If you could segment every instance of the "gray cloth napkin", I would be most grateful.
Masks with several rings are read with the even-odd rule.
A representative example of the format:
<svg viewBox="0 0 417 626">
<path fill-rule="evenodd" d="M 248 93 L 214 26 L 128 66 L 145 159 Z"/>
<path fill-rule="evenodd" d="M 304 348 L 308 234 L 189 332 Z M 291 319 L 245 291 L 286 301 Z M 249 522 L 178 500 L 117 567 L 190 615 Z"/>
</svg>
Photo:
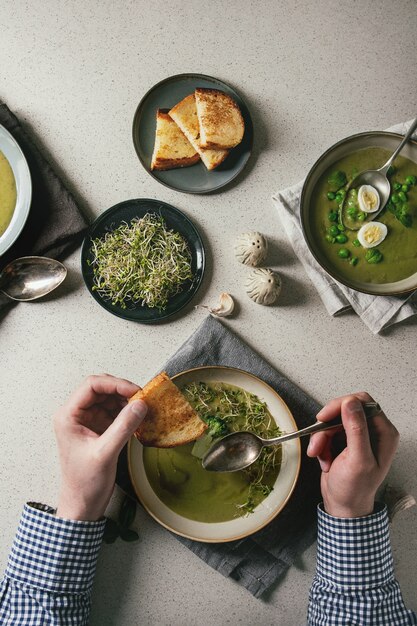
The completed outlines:
<svg viewBox="0 0 417 626">
<path fill-rule="evenodd" d="M 267 526 L 252 536 L 238 541 L 215 544 L 209 544 L 176 537 L 185 545 L 210 566 L 225 576 L 231 577 L 251 592 L 255 597 L 259 597 L 279 581 L 297 557 L 314 541 L 316 530 L 316 506 L 320 498 L 318 463 L 305 455 L 306 440 L 302 440 L 302 463 L 298 482 L 289 502 L 280 514 Z M 164 369 L 171 375 L 193 367 L 207 365 L 222 365 L 240 368 L 258 376 L 278 392 L 290 408 L 299 427 L 304 427 L 313 422 L 320 406 L 293 383 L 272 367 L 246 344 L 216 319 L 209 316 L 194 333 L 166 363 Z M 129 478 L 125 451 L 120 457 L 117 478 L 118 485 L 130 494 L 134 494 Z"/>
<path fill-rule="evenodd" d="M 0 101 L 0 122 L 14 137 L 23 151 L 28 163 L 32 180 L 32 203 L 28 219 L 22 232 L 14 244 L 5 254 L 0 257 L 0 270 L 12 260 L 21 256 L 33 255 L 48 256 L 52 258 L 63 259 L 80 243 L 87 227 L 87 223 L 73 197 L 28 135 L 24 128 L 16 117 L 5 104 Z M 0 294 L 0 318 L 13 304 L 11 300 Z"/>
<path fill-rule="evenodd" d="M 336 281 L 321 268 L 312 255 L 307 246 L 302 233 L 300 217 L 300 200 L 303 181 L 291 187 L 276 193 L 273 198 L 286 233 L 297 255 L 317 290 L 329 314 L 335 316 L 351 308 L 357 313 L 375 335 L 390 326 L 417 314 L 417 300 L 413 293 L 398 297 L 392 296 L 374 296 L 358 292 L 347 287 Z M 411 124 L 411 120 L 394 126 L 386 130 L 404 135 Z M 412 137 L 417 138 L 417 132 Z"/>
</svg>

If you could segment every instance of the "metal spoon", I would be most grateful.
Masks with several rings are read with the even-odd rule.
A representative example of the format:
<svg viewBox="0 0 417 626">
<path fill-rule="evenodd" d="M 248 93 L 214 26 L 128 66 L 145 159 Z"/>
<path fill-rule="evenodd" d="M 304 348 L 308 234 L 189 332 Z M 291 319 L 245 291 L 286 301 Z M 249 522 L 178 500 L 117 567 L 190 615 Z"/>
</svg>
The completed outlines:
<svg viewBox="0 0 417 626">
<path fill-rule="evenodd" d="M 352 181 L 346 190 L 346 194 L 340 207 L 340 220 L 343 225 L 350 230 L 357 231 L 369 218 L 373 221 L 381 212 L 384 208 L 390 196 L 390 183 L 387 177 L 388 170 L 397 156 L 409 139 L 417 127 L 417 117 L 411 125 L 408 131 L 399 145 L 387 162 L 380 168 L 376 170 L 366 170 L 358 174 Z M 345 220 L 344 208 L 347 200 L 349 191 L 358 188 L 363 185 L 371 185 L 376 189 L 379 195 L 380 201 L 379 209 L 375 212 L 369 213 L 367 219 L 361 222 L 350 220 Z"/>
<path fill-rule="evenodd" d="M 58 287 L 63 281 L 67 274 L 67 270 L 63 264 L 56 260 L 45 257 L 35 256 L 28 256 L 16 259 L 7 265 L 0 274 L 0 291 L 13 300 L 20 301 L 29 301 L 34 300 L 46 295 Z"/>
<path fill-rule="evenodd" d="M 305 436 L 317 432 L 337 427 L 342 424 L 341 416 L 340 416 L 329 422 L 323 422 L 319 421 L 303 429 L 271 439 L 266 439 L 247 431 L 234 432 L 215 442 L 202 459 L 203 468 L 210 471 L 225 472 L 232 472 L 241 470 L 246 468 L 257 460 L 263 448 L 263 447 L 277 445 L 289 440 Z M 380 404 L 373 402 L 363 404 L 364 411 L 367 419 L 378 415 L 381 411 Z"/>
</svg>

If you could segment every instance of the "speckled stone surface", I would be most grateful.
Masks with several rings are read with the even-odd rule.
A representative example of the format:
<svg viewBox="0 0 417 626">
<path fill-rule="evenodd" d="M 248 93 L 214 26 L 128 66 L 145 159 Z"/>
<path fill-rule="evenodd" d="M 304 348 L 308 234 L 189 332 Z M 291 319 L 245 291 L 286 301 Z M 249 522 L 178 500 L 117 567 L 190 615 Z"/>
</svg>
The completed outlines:
<svg viewBox="0 0 417 626">
<path fill-rule="evenodd" d="M 122 200 L 135 197 L 157 197 L 185 211 L 203 232 L 209 247 L 208 273 L 197 301 L 215 304 L 220 291 L 230 291 L 239 303 L 239 315 L 227 323 L 272 363 L 321 402 L 333 396 L 365 388 L 381 403 L 401 432 L 401 445 L 389 480 L 416 494 L 416 320 L 410 321 L 375 338 L 353 313 L 332 320 L 289 246 L 271 201 L 272 193 L 301 179 L 322 151 L 348 134 L 387 127 L 415 116 L 416 5 L 413 0 L 345 2 L 263 0 L 193 1 L 63 1 L 27 2 L 20 0 L 2 5 L 0 97 L 42 138 L 43 147 L 91 217 Z M 205 311 L 192 309 L 173 323 L 147 328 L 110 316 L 94 302 L 82 285 L 78 252 L 68 261 L 69 277 L 63 287 L 45 302 L 18 306 L 0 323 L 0 348 L 2 403 L 0 422 L 1 494 L 0 560 L 5 564 L 23 502 L 31 498 L 54 504 L 60 475 L 51 424 L 52 412 L 87 373 L 107 371 L 140 382 L 146 381 L 201 322 Z M 140 543 L 105 546 L 100 556 L 91 622 L 92 626 L 123 625 L 266 625 L 295 626 L 305 623 L 308 590 L 314 571 L 315 547 L 304 554 L 277 589 L 261 602 L 205 565 L 141 511 L 136 523 L 141 536 Z M 214 75 L 236 87 L 248 101 L 255 125 L 254 155 L 244 173 L 230 189 L 211 196 L 188 196 L 165 188 L 152 179 L 139 164 L 131 140 L 131 121 L 140 98 L 156 81 L 184 71 Z M 276 306 L 263 308 L 246 299 L 242 285 L 247 269 L 234 262 L 232 241 L 241 230 L 258 230 L 270 236 L 271 250 L 267 263 L 283 275 L 283 292 Z M 416 611 L 417 513 L 415 508 L 396 516 L 392 536 L 395 565 L 406 602 Z"/>
</svg>

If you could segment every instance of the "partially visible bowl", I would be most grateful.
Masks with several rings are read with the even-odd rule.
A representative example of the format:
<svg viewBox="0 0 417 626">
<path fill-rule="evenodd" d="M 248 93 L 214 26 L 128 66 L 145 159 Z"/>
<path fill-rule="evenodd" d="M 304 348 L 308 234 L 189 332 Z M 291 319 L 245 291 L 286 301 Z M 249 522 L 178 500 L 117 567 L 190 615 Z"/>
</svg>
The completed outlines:
<svg viewBox="0 0 417 626">
<path fill-rule="evenodd" d="M 318 181 L 325 171 L 341 159 L 364 148 L 376 147 L 385 149 L 394 152 L 403 137 L 395 133 L 376 131 L 352 135 L 336 143 L 320 156 L 309 172 L 303 185 L 300 208 L 302 229 L 305 240 L 314 258 L 329 275 L 339 282 L 355 290 L 373 295 L 396 295 L 412 291 L 417 289 L 417 256 L 415 271 L 407 277 L 395 282 L 386 282 L 378 283 L 346 278 L 331 261 L 328 255 L 324 254 L 318 242 L 318 238 L 314 229 L 313 200 Z M 409 141 L 400 154 L 417 164 L 417 141 Z"/>
<path fill-rule="evenodd" d="M 0 237 L 0 256 L 4 254 L 13 244 L 20 234 L 26 222 L 30 208 L 32 196 L 32 183 L 29 168 L 25 157 L 20 147 L 12 135 L 0 124 L 0 150 L 6 158 L 10 165 L 14 175 L 17 193 L 16 204 L 11 220 L 6 230 Z"/>
</svg>

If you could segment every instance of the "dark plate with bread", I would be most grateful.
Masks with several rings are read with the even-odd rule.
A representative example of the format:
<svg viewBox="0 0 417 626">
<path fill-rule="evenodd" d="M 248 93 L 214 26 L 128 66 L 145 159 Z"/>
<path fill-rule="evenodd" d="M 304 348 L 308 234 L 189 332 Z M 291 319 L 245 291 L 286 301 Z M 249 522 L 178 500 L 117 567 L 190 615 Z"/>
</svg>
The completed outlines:
<svg viewBox="0 0 417 626">
<path fill-rule="evenodd" d="M 140 161 L 149 174 L 164 185 L 181 192 L 200 194 L 216 191 L 228 184 L 243 170 L 251 154 L 253 138 L 253 127 L 249 110 L 239 94 L 232 87 L 215 78 L 199 74 L 180 74 L 168 78 L 158 83 L 147 92 L 138 105 L 133 122 L 133 142 Z"/>
</svg>

